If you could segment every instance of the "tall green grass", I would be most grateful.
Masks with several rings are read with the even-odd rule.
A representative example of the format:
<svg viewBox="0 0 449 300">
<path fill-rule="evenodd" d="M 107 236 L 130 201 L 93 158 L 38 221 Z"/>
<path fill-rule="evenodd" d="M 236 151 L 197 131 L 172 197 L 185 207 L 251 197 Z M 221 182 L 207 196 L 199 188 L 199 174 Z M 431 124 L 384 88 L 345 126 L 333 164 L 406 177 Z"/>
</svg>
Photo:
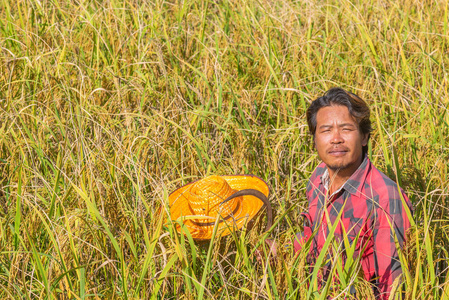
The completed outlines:
<svg viewBox="0 0 449 300">
<path fill-rule="evenodd" d="M 305 112 L 311 100 L 337 85 L 357 93 L 370 104 L 375 130 L 370 141 L 370 157 L 377 166 L 404 188 L 415 206 L 414 219 L 416 223 L 401 257 L 404 271 L 403 284 L 397 284 L 398 293 L 405 290 L 407 299 L 448 299 L 448 185 L 449 136 L 448 91 L 448 4 L 444 1 L 253 1 L 49 1 L 0 1 L 0 298 L 20 299 L 171 298 L 206 299 L 264 298 L 268 299 L 343 298 L 353 285 L 361 297 L 373 297 L 369 285 L 358 276 L 359 264 L 345 265 L 335 256 L 332 271 L 340 283 L 329 281 L 322 290 L 316 289 L 320 263 L 310 269 L 305 259 L 305 250 L 296 256 L 285 247 L 301 228 L 299 213 L 306 209 L 305 189 L 308 177 L 319 162 L 306 129 Z M 215 236 L 210 243 L 193 241 L 189 235 L 178 235 L 167 220 L 167 193 L 183 184 L 207 175 L 253 173 L 271 184 L 270 199 L 276 211 L 275 225 L 270 233 L 262 236 L 258 228 L 223 238 Z M 274 262 L 265 249 L 263 262 L 257 264 L 254 253 L 268 236 L 277 239 L 280 253 Z M 338 244 L 330 238 L 327 248 L 335 254 Z"/>
</svg>

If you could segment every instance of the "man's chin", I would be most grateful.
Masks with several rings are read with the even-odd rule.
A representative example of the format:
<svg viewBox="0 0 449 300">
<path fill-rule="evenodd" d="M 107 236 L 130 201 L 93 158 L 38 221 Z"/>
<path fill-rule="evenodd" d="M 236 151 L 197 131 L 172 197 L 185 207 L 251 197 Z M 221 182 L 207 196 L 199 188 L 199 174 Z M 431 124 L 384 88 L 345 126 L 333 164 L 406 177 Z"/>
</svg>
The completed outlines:
<svg viewBox="0 0 449 300">
<path fill-rule="evenodd" d="M 349 167 L 349 165 L 347 164 L 330 164 L 325 166 L 329 167 L 328 168 L 334 172 L 336 172 L 340 170 L 343 170 Z"/>
</svg>

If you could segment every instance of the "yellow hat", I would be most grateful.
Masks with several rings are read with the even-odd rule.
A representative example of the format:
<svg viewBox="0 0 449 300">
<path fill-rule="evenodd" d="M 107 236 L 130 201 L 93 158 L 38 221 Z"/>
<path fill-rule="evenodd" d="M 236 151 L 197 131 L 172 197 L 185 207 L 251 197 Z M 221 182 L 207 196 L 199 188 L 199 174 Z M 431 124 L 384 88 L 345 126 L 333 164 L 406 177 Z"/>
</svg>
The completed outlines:
<svg viewBox="0 0 449 300">
<path fill-rule="evenodd" d="M 181 219 L 195 240 L 206 240 L 211 238 L 212 233 L 218 214 L 219 216 L 218 232 L 223 236 L 228 234 L 235 229 L 239 229 L 257 214 L 264 204 L 267 206 L 268 223 L 267 228 L 271 227 L 271 221 L 272 217 L 271 206 L 268 201 L 269 189 L 268 185 L 261 179 L 252 175 L 217 176 L 213 175 L 203 179 L 190 183 L 179 188 L 169 195 L 169 202 L 171 218 L 173 220 Z M 180 226 L 177 226 L 177 230 L 180 231 Z"/>
</svg>

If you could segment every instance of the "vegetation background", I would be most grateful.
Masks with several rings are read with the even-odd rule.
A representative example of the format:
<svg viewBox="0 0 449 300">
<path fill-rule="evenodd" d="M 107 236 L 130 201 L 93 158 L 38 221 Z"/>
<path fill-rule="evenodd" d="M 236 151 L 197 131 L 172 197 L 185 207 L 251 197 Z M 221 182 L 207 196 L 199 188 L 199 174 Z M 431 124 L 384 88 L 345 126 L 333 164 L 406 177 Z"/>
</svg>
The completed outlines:
<svg viewBox="0 0 449 300">
<path fill-rule="evenodd" d="M 333 257 L 334 274 L 340 282 L 329 282 L 323 290 L 316 290 L 319 266 L 308 268 L 303 253 L 296 257 L 285 246 L 300 229 L 299 213 L 306 209 L 305 188 L 308 177 L 319 162 L 307 131 L 305 111 L 311 101 L 336 85 L 357 93 L 370 104 L 375 129 L 370 144 L 371 161 L 404 188 L 415 206 L 414 225 L 408 247 L 401 254 L 404 271 L 403 284 L 395 287 L 405 292 L 407 299 L 449 299 L 448 255 L 449 155 L 448 70 L 449 58 L 448 3 L 444 0 L 287 1 L 251 0 L 104 1 L 0 0 L 0 297 L 14 299 L 148 299 L 270 299 L 343 298 L 352 286 L 357 289 L 359 298 L 373 298 L 370 287 L 358 274 L 357 260 L 350 267 Z M 276 223 L 271 232 L 262 236 L 259 228 L 200 244 L 176 233 L 167 219 L 167 194 L 176 188 L 208 174 L 252 173 L 269 182 Z M 256 263 L 254 252 L 268 236 L 278 239 L 281 254 L 271 264 L 266 251 L 262 263 Z"/>
</svg>

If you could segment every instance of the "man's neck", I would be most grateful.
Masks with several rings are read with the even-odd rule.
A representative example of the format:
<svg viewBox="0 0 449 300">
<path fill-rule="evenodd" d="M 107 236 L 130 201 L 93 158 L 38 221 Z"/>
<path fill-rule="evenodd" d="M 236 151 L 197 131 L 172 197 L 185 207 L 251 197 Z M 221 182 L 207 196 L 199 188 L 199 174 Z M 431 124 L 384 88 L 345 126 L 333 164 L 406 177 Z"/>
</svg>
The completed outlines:
<svg viewBox="0 0 449 300">
<path fill-rule="evenodd" d="M 328 189 L 329 195 L 331 195 L 336 191 L 340 189 L 352 175 L 359 167 L 361 164 L 363 160 L 363 155 L 360 159 L 359 163 L 350 168 L 340 169 L 332 169 L 328 167 L 327 168 L 329 176 L 329 191 Z"/>
<path fill-rule="evenodd" d="M 334 171 L 334 172 L 329 169 L 328 168 L 329 176 L 329 180 L 328 191 L 329 195 L 331 195 L 336 191 L 340 189 L 346 182 L 350 177 L 351 176 L 338 176 L 338 171 Z"/>
</svg>

